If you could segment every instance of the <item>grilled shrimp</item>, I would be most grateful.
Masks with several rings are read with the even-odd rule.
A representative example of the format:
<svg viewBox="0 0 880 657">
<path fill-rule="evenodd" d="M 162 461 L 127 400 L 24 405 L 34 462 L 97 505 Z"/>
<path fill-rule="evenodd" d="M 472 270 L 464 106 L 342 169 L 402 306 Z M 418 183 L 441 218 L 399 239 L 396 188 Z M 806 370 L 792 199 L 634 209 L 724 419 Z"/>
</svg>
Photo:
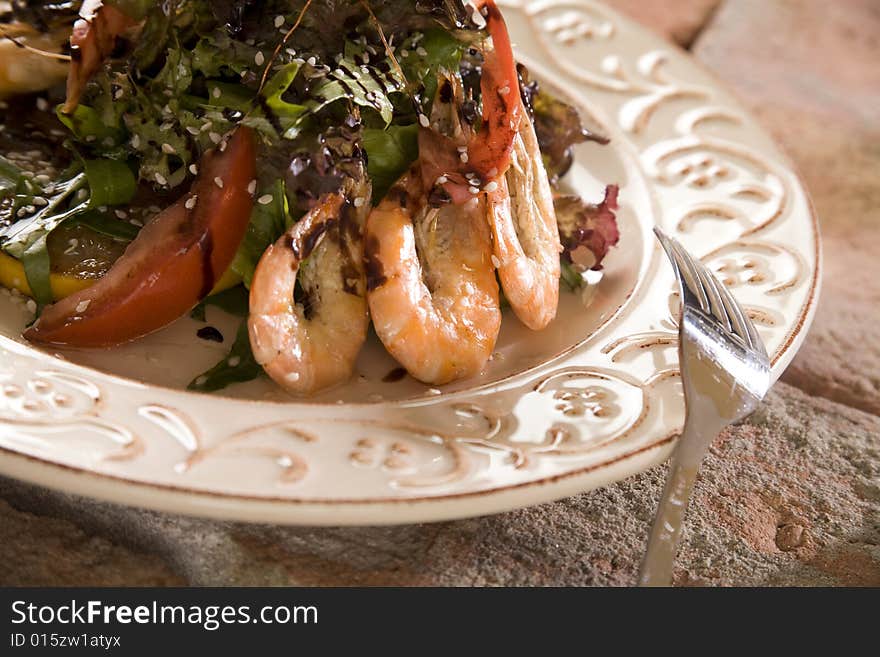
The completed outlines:
<svg viewBox="0 0 880 657">
<path fill-rule="evenodd" d="M 445 193 L 442 179 L 427 187 L 424 183 L 426 160 L 430 162 L 430 149 L 420 149 L 420 161 L 400 179 L 367 220 L 365 246 L 368 281 L 368 301 L 375 331 L 389 352 L 416 378 L 426 383 L 438 385 L 479 373 L 494 349 L 501 322 L 498 287 L 492 264 L 491 237 L 488 229 L 486 195 L 472 192 L 464 203 L 452 203 Z M 459 144 L 469 143 L 470 131 L 458 113 L 461 103 L 461 81 L 454 77 L 441 80 L 432 115 L 432 125 L 438 132 L 453 135 Z"/>
<path fill-rule="evenodd" d="M 438 385 L 479 373 L 493 351 L 501 323 L 498 289 L 491 262 L 491 239 L 487 228 L 485 199 L 476 196 L 464 204 L 432 207 L 426 201 L 418 169 L 414 169 L 397 183 L 386 198 L 368 217 L 365 242 L 368 276 L 368 300 L 375 331 L 389 352 L 416 378 L 426 383 Z"/>
<path fill-rule="evenodd" d="M 41 33 L 31 26 L 20 22 L 0 24 L 0 99 L 16 95 L 42 91 L 64 80 L 68 70 L 67 64 L 54 56 L 60 53 L 70 31 L 69 25 L 56 28 L 47 33 Z"/>
<path fill-rule="evenodd" d="M 365 292 L 362 229 L 370 203 L 369 183 L 353 183 L 347 191 L 323 195 L 313 209 L 263 254 L 252 281 L 248 324 L 251 346 L 256 359 L 273 380 L 291 393 L 308 394 L 347 380 L 353 372 L 356 358 L 366 338 L 369 322 Z"/>
<path fill-rule="evenodd" d="M 533 125 L 529 119 L 519 91 L 519 80 L 505 23 L 493 0 L 483 0 L 476 3 L 485 19 L 493 46 L 485 52 L 481 83 L 483 111 L 481 129 L 476 133 L 470 132 L 464 140 L 451 138 L 440 131 L 423 128 L 420 134 L 423 182 L 427 188 L 440 179 L 442 189 L 453 203 L 463 203 L 471 197 L 475 188 L 483 189 L 488 195 L 488 214 L 494 245 L 494 259 L 505 295 L 520 320 L 531 329 L 542 330 L 555 318 L 558 305 L 561 248 L 550 186 Z"/>
<path fill-rule="evenodd" d="M 551 189 L 533 126 L 529 120 L 521 122 L 514 144 L 510 167 L 489 197 L 489 214 L 494 246 L 495 263 L 504 293 L 515 313 L 522 323 L 534 330 L 542 330 L 556 317 L 559 297 L 560 259 L 561 246 Z"/>
</svg>

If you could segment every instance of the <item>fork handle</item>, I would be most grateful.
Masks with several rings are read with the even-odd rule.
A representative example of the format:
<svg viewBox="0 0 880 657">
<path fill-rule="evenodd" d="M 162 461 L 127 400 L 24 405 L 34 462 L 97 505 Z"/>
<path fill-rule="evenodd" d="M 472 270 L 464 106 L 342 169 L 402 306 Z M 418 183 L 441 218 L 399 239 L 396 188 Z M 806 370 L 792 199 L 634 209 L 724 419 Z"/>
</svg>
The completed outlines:
<svg viewBox="0 0 880 657">
<path fill-rule="evenodd" d="M 699 430 L 694 422 L 686 422 L 683 432 L 675 452 L 670 462 L 670 469 L 652 528 L 647 550 L 640 569 L 638 585 L 648 587 L 671 586 L 673 564 L 682 530 L 684 518 L 701 463 L 712 437 Z"/>
</svg>

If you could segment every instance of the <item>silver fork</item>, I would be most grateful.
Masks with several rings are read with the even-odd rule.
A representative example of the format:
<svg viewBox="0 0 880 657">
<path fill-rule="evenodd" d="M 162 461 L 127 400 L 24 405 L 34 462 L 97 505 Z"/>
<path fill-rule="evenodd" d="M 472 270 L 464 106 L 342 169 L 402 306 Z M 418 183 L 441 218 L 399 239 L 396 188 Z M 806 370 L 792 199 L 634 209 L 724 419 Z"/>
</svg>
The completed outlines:
<svg viewBox="0 0 880 657">
<path fill-rule="evenodd" d="M 679 332 L 679 359 L 686 405 L 686 417 L 683 430 L 670 464 L 670 469 L 639 575 L 640 586 L 668 586 L 671 582 L 673 564 L 687 506 L 701 463 L 711 441 L 727 426 L 746 417 L 754 411 L 771 387 L 770 366 L 765 347 L 752 322 L 730 293 L 700 261 L 689 254 L 679 242 L 655 227 L 655 232 L 671 262 L 680 286 L 682 313 Z"/>
</svg>

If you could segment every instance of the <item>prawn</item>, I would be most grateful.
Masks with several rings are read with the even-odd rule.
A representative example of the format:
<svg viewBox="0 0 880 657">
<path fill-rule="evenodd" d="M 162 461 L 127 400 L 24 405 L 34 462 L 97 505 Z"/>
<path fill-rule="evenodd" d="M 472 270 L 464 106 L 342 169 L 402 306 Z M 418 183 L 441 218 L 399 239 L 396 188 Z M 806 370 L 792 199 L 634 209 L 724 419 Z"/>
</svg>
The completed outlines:
<svg viewBox="0 0 880 657">
<path fill-rule="evenodd" d="M 262 255 L 255 272 L 250 289 L 248 328 L 252 350 L 257 361 L 271 378 L 288 391 L 297 394 L 309 394 L 345 381 L 352 375 L 357 356 L 366 338 L 369 322 L 366 298 L 366 282 L 363 264 L 363 226 L 370 204 L 369 183 L 352 181 L 347 190 L 323 195 L 309 212 Z"/>
<path fill-rule="evenodd" d="M 430 160 L 430 152 L 421 148 L 420 160 L 394 185 L 385 198 L 368 216 L 365 234 L 365 252 L 367 271 L 367 297 L 375 331 L 389 353 L 405 367 L 412 376 L 428 384 L 440 385 L 479 373 L 494 349 L 501 323 L 498 287 L 494 272 L 485 193 L 472 193 L 464 203 L 452 203 L 442 192 L 442 180 L 429 187 L 424 186 L 424 170 Z M 461 84 L 442 79 L 432 115 L 433 126 L 439 131 L 457 136 L 458 143 L 466 143 L 470 135 L 457 111 L 461 98 Z"/>
<path fill-rule="evenodd" d="M 534 129 L 530 121 L 523 121 L 514 142 L 510 167 L 493 191 L 489 193 L 489 215 L 494 247 L 494 259 L 504 293 L 513 311 L 524 325 L 533 330 L 542 330 L 555 318 L 559 300 L 560 254 L 562 250 L 552 194 Z"/>
<path fill-rule="evenodd" d="M 487 194 L 488 220 L 494 244 L 493 258 L 506 297 L 519 320 L 533 330 L 543 329 L 555 318 L 558 306 L 561 246 L 551 190 L 533 125 L 529 119 L 520 93 L 519 78 L 506 24 L 493 0 L 484 0 L 477 4 L 492 40 L 492 48 L 485 51 L 481 82 L 483 112 L 480 130 L 468 138 L 464 146 L 440 132 L 424 127 L 420 133 L 424 183 L 428 187 L 440 179 L 444 192 L 454 204 L 468 202 L 476 187 Z"/>
</svg>

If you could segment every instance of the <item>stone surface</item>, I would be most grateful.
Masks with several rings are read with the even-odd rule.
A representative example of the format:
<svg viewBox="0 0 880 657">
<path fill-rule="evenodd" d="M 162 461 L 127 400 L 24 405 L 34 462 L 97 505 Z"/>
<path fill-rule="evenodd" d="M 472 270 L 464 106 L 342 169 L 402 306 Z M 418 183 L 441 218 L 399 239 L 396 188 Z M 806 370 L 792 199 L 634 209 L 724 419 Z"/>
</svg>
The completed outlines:
<svg viewBox="0 0 880 657">
<path fill-rule="evenodd" d="M 805 345 L 785 375 L 785 380 L 815 395 L 826 397 L 876 414 L 880 413 L 880 212 L 880 65 L 880 7 L 875 0 L 853 0 L 835 4 L 832 11 L 823 0 L 777 1 L 741 0 L 724 3 L 695 45 L 694 55 L 713 70 L 745 103 L 792 157 L 814 199 L 824 241 L 825 275 L 817 317 Z"/>
<path fill-rule="evenodd" d="M 164 577 L 167 568 L 194 585 L 632 585 L 666 470 L 657 469 L 604 489 L 554 503 L 492 517 L 436 524 L 385 528 L 314 529 L 255 526 L 181 518 L 145 511 L 136 511 L 49 492 L 0 479 L 0 495 L 16 507 L 76 519 L 82 530 L 62 521 L 45 519 L 43 529 L 22 539 L 21 527 L 0 522 L 0 541 L 9 564 L 17 553 L 52 537 L 28 569 L 29 582 L 53 583 L 61 575 L 65 581 L 120 581 L 133 584 Z M 824 400 L 816 400 L 782 383 L 761 410 L 746 423 L 724 433 L 712 448 L 696 492 L 674 578 L 679 585 L 835 585 L 880 586 L 880 445 L 880 418 Z M 111 559 L 71 560 L 69 543 L 79 544 L 90 533 L 122 544 Z M 153 554 L 127 573 L 118 572 L 121 563 L 132 563 L 141 550 Z M 50 569 L 35 562 L 56 564 Z"/>
<path fill-rule="evenodd" d="M 690 47 L 701 30 L 721 3 L 721 0 L 648 0 L 605 0 L 607 4 L 643 24 L 663 36 L 686 48 Z"/>
<path fill-rule="evenodd" d="M 7 586 L 36 586 L 43 585 L 66 586 L 166 586 L 181 585 L 185 582 L 170 570 L 159 558 L 117 545 L 64 519 L 19 511 L 0 499 L 0 584 Z"/>
<path fill-rule="evenodd" d="M 876 307 L 880 299 L 880 115 L 880 9 L 875 0 L 850 0 L 830 7 L 820 0 L 728 0 L 719 6 L 712 0 L 614 0 L 610 3 L 685 46 L 693 41 L 695 54 L 734 90 L 792 155 L 814 197 L 825 237 L 826 276 L 818 318 L 803 350 L 767 402 L 752 419 L 722 434 L 711 450 L 692 504 L 675 578 L 679 585 L 880 585 L 880 334 Z M 487 518 L 394 528 L 314 529 L 267 527 L 205 521 L 106 505 L 0 479 L 0 584 L 250 584 L 625 585 L 632 584 L 666 470 L 658 468 L 605 489 L 538 507 Z"/>
</svg>

